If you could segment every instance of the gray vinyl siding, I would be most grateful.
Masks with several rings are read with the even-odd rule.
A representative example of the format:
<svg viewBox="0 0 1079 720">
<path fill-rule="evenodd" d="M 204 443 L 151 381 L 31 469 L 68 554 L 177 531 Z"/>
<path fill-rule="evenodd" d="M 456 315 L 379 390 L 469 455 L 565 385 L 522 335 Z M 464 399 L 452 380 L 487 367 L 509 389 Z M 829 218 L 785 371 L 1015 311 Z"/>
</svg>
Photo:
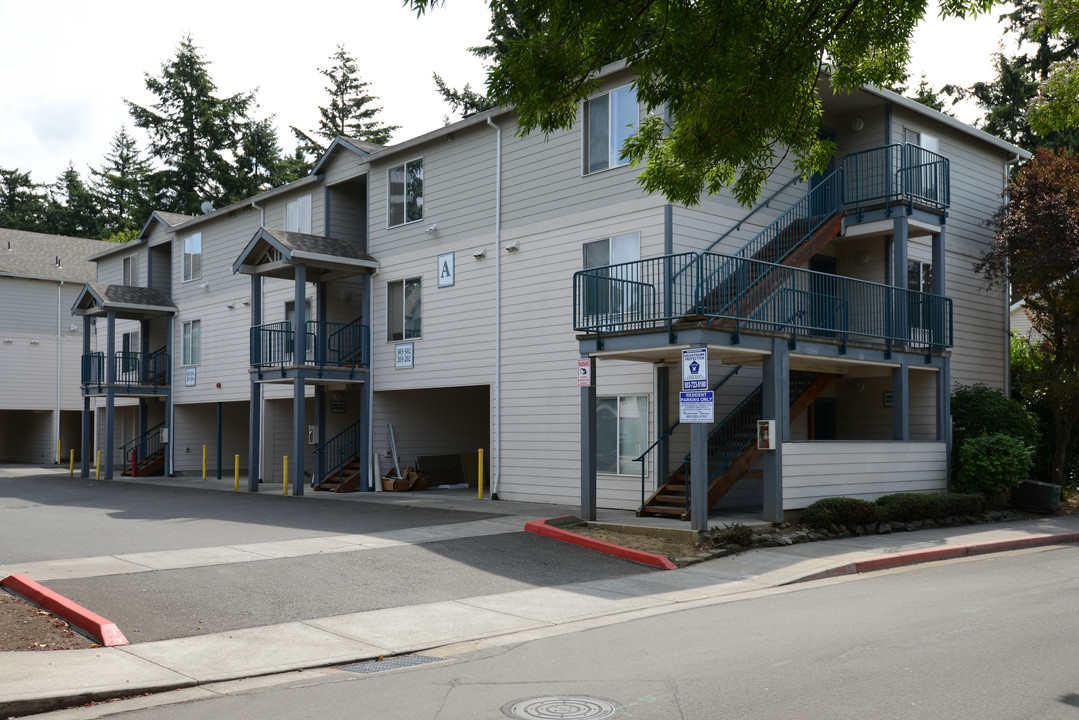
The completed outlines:
<svg viewBox="0 0 1079 720">
<path fill-rule="evenodd" d="M 366 211 L 367 195 L 366 177 L 362 176 L 358 180 L 327 187 L 329 207 L 329 228 L 327 234 L 330 237 L 351 242 L 362 248 L 367 248 L 367 215 Z"/>
<path fill-rule="evenodd" d="M 930 492 L 946 490 L 946 456 L 944 443 L 826 442 L 822 443 L 784 443 L 782 448 L 784 473 L 783 488 L 783 510 L 803 509 L 820 498 L 840 496 L 856 497 L 869 501 L 886 494 L 901 492 Z"/>
<path fill-rule="evenodd" d="M 491 410 L 489 385 L 419 390 L 406 390 L 374 393 L 375 422 L 373 445 L 383 476 L 393 467 L 387 424 L 394 427 L 394 442 L 401 468 L 408 466 L 418 468 L 418 456 L 473 453 L 482 448 L 489 459 L 490 452 L 490 425 Z"/>
<path fill-rule="evenodd" d="M 173 280 L 172 266 L 173 267 L 171 244 L 162 247 L 156 246 L 152 247 L 148 250 L 153 256 L 152 269 L 152 275 L 149 279 L 149 287 L 158 289 L 167 294 L 171 295 Z"/>
<path fill-rule="evenodd" d="M 883 105 L 867 108 L 851 113 L 839 115 L 826 114 L 821 124 L 836 131 L 837 162 L 841 163 L 843 158 L 855 153 L 889 144 L 896 140 L 889 140 L 886 134 L 886 111 Z M 864 123 L 861 130 L 853 130 L 853 123 L 857 117 Z"/>
<path fill-rule="evenodd" d="M 366 172 L 367 159 L 363 156 L 344 147 L 338 147 L 333 156 L 326 161 L 320 169 L 325 185 L 330 186 L 340 182 L 350 180 Z"/>
<path fill-rule="evenodd" d="M 208 403 L 197 405 L 178 405 L 174 411 L 174 469 L 179 475 L 201 477 L 202 465 L 202 447 L 206 445 L 207 457 L 207 478 L 217 478 L 217 405 Z M 242 474 L 247 469 L 249 416 L 247 403 L 230 402 L 222 404 L 222 478 L 234 477 L 235 456 L 239 455 Z"/>
</svg>

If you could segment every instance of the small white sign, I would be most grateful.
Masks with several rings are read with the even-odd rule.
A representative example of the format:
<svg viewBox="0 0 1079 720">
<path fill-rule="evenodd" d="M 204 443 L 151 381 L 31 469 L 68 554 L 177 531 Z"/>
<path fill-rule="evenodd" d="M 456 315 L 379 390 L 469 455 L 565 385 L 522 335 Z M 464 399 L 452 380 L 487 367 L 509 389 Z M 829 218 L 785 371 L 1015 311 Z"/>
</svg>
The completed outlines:
<svg viewBox="0 0 1079 720">
<path fill-rule="evenodd" d="M 680 392 L 679 397 L 679 419 L 681 423 L 714 423 L 714 391 L 693 391 L 691 392 Z"/>
<path fill-rule="evenodd" d="M 591 360 L 587 359 L 578 359 L 578 387 L 591 387 Z"/>
<path fill-rule="evenodd" d="M 437 287 L 441 288 L 446 287 L 454 286 L 454 252 L 443 254 L 438 256 L 437 275 Z"/>
<path fill-rule="evenodd" d="M 400 343 L 395 345 L 395 369 L 409 369 L 414 367 L 414 343 Z"/>
<path fill-rule="evenodd" d="M 686 392 L 697 391 L 703 391 L 708 389 L 708 365 L 707 348 L 692 348 L 682 350 L 682 390 Z"/>
<path fill-rule="evenodd" d="M 196 386 L 197 376 L 196 372 L 198 368 L 194 367 L 188 367 L 185 371 L 185 386 L 190 387 Z"/>
</svg>

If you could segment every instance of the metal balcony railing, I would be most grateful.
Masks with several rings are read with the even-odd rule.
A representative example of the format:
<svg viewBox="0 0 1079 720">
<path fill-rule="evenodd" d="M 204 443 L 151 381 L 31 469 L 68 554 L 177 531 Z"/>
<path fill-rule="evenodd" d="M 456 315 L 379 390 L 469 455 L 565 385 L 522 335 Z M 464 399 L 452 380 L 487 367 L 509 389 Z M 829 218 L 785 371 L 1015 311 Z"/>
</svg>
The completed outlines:
<svg viewBox="0 0 1079 720">
<path fill-rule="evenodd" d="M 168 388 L 169 380 L 170 357 L 163 351 L 146 353 L 118 351 L 114 353 L 111 363 L 113 381 L 111 386 L 122 391 L 144 390 L 149 389 L 156 391 Z M 83 388 L 101 390 L 109 386 L 104 352 L 93 352 L 82 356 L 81 380 Z"/>
<path fill-rule="evenodd" d="M 319 321 L 307 321 L 306 326 L 306 352 L 302 362 L 296 362 L 294 356 L 294 333 L 291 322 L 278 322 L 252 327 L 250 331 L 250 362 L 252 368 L 280 368 L 304 366 L 321 368 L 332 367 L 365 368 L 369 366 L 370 343 L 370 328 L 356 322 L 346 323 Z"/>
<path fill-rule="evenodd" d="M 950 162 L 945 156 L 908 143 L 874 148 L 850 154 L 843 159 L 845 204 L 859 216 L 867 209 L 878 206 L 890 207 L 893 203 L 901 203 L 911 207 L 920 206 L 930 210 L 942 212 L 950 206 Z"/>
</svg>

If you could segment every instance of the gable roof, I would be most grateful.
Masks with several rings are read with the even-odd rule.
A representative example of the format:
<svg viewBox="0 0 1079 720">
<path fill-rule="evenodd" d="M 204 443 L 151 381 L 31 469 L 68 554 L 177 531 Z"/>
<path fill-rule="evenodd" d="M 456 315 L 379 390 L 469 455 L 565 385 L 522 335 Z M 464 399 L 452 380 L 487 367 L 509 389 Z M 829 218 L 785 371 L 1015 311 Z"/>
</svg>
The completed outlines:
<svg viewBox="0 0 1079 720">
<path fill-rule="evenodd" d="M 118 317 L 129 319 L 140 319 L 175 313 L 177 309 L 170 297 L 160 289 L 89 282 L 76 299 L 71 311 L 73 315 L 103 316 L 110 311 L 116 312 Z"/>
<path fill-rule="evenodd" d="M 370 255 L 362 251 L 351 242 L 316 235 L 264 228 L 260 228 L 237 258 L 232 267 L 233 273 L 257 274 L 275 277 L 292 277 L 295 266 L 303 264 L 322 271 L 322 280 L 328 279 L 328 275 L 348 276 L 377 270 L 378 262 Z"/>
<path fill-rule="evenodd" d="M 345 136 L 337 136 L 322 155 L 317 161 L 311 172 L 312 176 L 320 174 L 323 167 L 330 157 L 336 153 L 339 148 L 343 148 L 361 156 L 365 156 L 383 150 L 386 146 Z"/>
<path fill-rule="evenodd" d="M 96 280 L 96 266 L 89 258 L 104 249 L 113 247 L 114 243 L 96 240 L 0 228 L 0 275 L 42 279 L 84 282 Z"/>
</svg>

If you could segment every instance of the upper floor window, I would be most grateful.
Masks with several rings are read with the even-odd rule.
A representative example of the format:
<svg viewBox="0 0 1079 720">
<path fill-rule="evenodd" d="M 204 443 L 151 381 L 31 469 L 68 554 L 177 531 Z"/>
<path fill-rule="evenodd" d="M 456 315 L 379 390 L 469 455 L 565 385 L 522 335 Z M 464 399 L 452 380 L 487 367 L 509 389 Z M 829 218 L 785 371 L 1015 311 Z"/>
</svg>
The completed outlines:
<svg viewBox="0 0 1079 720">
<path fill-rule="evenodd" d="M 285 207 L 285 229 L 286 231 L 311 234 L 311 195 L 308 194 L 286 204 Z"/>
<path fill-rule="evenodd" d="M 424 187 L 423 159 L 419 158 L 388 169 L 388 226 L 394 226 L 423 219 Z"/>
<path fill-rule="evenodd" d="M 201 320 L 192 320 L 182 324 L 182 365 L 187 366 L 196 365 L 200 364 L 201 356 Z"/>
<path fill-rule="evenodd" d="M 123 273 L 122 284 L 126 286 L 138 286 L 138 257 L 133 255 L 123 259 Z"/>
<path fill-rule="evenodd" d="M 387 283 L 387 340 L 392 341 L 403 340 L 421 337 L 422 300 L 421 293 L 421 278 L 404 279 Z"/>
<path fill-rule="evenodd" d="M 296 306 L 294 300 L 289 300 L 285 302 L 285 320 L 289 323 L 290 327 L 295 327 L 295 310 Z M 312 311 L 312 304 L 309 299 L 304 302 L 304 314 L 306 322 L 315 320 Z"/>
<path fill-rule="evenodd" d="M 622 148 L 625 142 L 637 129 L 639 122 L 639 109 L 634 90 L 630 85 L 612 91 L 586 102 L 584 112 L 585 142 L 584 173 L 590 173 L 627 164 L 627 160 L 621 158 Z"/>
<path fill-rule="evenodd" d="M 196 233 L 183 239 L 183 281 L 187 281 L 201 278 L 202 250 L 201 233 Z"/>
<path fill-rule="evenodd" d="M 645 302 L 649 286 L 638 282 L 638 268 L 636 264 L 628 264 L 640 259 L 640 233 L 628 233 L 583 244 L 584 269 L 613 267 L 585 277 L 582 300 L 585 314 L 610 313 L 621 314 L 633 311 Z"/>
<path fill-rule="evenodd" d="M 903 131 L 903 142 L 912 145 L 921 147 L 932 152 L 939 152 L 939 142 L 937 137 L 923 133 L 918 130 L 904 126 Z"/>
</svg>

